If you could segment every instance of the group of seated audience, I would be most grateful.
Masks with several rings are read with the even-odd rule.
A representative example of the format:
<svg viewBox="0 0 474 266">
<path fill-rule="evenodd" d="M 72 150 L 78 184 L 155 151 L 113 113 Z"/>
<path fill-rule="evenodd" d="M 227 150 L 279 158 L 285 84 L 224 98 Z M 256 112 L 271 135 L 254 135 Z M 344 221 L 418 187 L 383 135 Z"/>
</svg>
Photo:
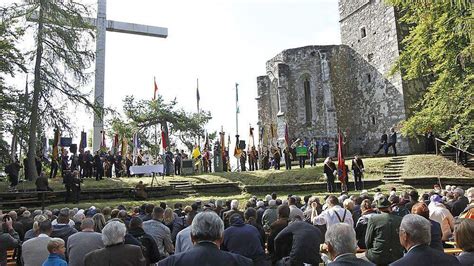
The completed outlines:
<svg viewBox="0 0 474 266">
<path fill-rule="evenodd" d="M 18 265 L 32 266 L 69 265 L 77 266 L 130 265 L 319 265 L 474 265 L 474 187 L 465 191 L 459 187 L 448 186 L 444 189 L 437 186 L 432 190 L 420 196 L 417 190 L 397 192 L 394 188 L 388 195 L 378 191 L 371 195 L 365 190 L 356 194 L 327 195 L 324 199 L 314 196 L 306 196 L 302 199 L 294 194 L 280 199 L 275 192 L 260 199 L 253 195 L 244 206 L 239 206 L 239 200 L 211 200 L 204 202 L 197 200 L 189 206 L 183 207 L 182 203 L 175 203 L 172 210 L 164 201 L 158 205 L 146 204 L 128 209 L 123 204 L 114 209 L 107 207 L 100 209 L 93 206 L 87 209 L 32 210 L 22 207 L 17 210 L 4 213 L 0 211 L 1 223 L 0 246 L 0 266 L 7 265 L 7 250 L 15 250 Z M 461 249 L 454 255 L 444 251 L 454 247 Z"/>
</svg>

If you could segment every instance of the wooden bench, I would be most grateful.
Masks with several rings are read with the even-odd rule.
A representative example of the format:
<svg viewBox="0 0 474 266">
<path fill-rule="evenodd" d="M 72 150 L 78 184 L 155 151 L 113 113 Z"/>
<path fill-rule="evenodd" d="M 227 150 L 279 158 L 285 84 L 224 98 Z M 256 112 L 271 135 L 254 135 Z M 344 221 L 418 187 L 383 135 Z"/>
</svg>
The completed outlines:
<svg viewBox="0 0 474 266">
<path fill-rule="evenodd" d="M 16 253 L 14 249 L 11 249 L 7 250 L 7 266 L 15 266 L 17 265 L 16 260 Z"/>
<path fill-rule="evenodd" d="M 444 253 L 452 255 L 456 255 L 462 252 L 462 249 L 458 248 L 444 248 Z"/>
</svg>

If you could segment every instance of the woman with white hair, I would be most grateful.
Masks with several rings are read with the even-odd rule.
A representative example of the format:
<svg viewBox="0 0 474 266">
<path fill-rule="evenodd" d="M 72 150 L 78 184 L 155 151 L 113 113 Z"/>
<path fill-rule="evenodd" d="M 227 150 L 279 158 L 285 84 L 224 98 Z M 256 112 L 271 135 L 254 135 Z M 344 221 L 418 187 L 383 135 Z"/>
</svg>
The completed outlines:
<svg viewBox="0 0 474 266">
<path fill-rule="evenodd" d="M 96 265 L 121 265 L 125 266 L 146 265 L 146 261 L 139 246 L 124 244 L 126 232 L 126 228 L 123 223 L 116 221 L 111 221 L 102 229 L 102 240 L 105 246 L 105 248 L 93 251 L 87 254 L 85 258 L 85 265 L 95 266 Z"/>
</svg>

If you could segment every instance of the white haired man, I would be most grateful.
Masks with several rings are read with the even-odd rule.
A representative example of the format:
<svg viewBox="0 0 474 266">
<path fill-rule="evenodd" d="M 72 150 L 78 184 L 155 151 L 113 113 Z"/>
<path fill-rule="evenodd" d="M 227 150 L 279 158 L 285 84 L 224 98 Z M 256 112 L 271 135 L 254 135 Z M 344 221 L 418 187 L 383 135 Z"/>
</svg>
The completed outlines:
<svg viewBox="0 0 474 266">
<path fill-rule="evenodd" d="M 238 266 L 253 265 L 253 261 L 240 255 L 220 250 L 219 248 L 222 243 L 223 238 L 224 226 L 223 222 L 217 214 L 209 211 L 205 211 L 196 215 L 191 224 L 191 238 L 194 244 L 193 248 L 184 252 L 170 256 L 158 263 L 159 266 L 179 266 L 198 265 L 229 266 Z"/>
<path fill-rule="evenodd" d="M 240 217 L 244 217 L 244 216 L 243 212 L 238 209 L 239 205 L 239 201 L 237 200 L 232 200 L 230 206 L 230 210 L 223 213 L 223 217 L 224 223 L 225 228 L 228 228 L 230 226 L 229 219 L 234 213 L 238 213 L 242 216 Z"/>
<path fill-rule="evenodd" d="M 399 234 L 400 243 L 407 251 L 403 257 L 391 264 L 394 266 L 411 265 L 424 266 L 450 265 L 452 266 L 461 265 L 455 257 L 438 250 L 429 247 L 431 239 L 431 224 L 427 219 L 419 215 L 413 214 L 409 214 L 404 216 L 400 225 Z"/>
<path fill-rule="evenodd" d="M 123 223 L 116 221 L 111 221 L 102 229 L 102 240 L 105 247 L 101 249 L 90 252 L 85 257 L 85 266 L 108 265 L 137 266 L 146 266 L 146 261 L 139 246 L 124 244 L 124 240 L 126 233 L 126 228 Z"/>
<path fill-rule="evenodd" d="M 332 261 L 327 265 L 330 266 L 355 265 L 364 266 L 370 266 L 375 264 L 370 262 L 356 257 L 356 249 L 357 245 L 356 240 L 356 234 L 354 230 L 350 225 L 343 223 L 338 223 L 328 228 L 325 235 L 325 242 L 327 246 L 329 256 Z"/>
</svg>

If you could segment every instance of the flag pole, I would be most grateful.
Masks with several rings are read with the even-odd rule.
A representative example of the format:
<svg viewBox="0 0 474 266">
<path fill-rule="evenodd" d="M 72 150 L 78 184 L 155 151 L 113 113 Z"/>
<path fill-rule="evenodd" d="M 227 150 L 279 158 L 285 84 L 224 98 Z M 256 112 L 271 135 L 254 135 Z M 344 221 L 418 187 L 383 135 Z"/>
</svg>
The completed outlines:
<svg viewBox="0 0 474 266">
<path fill-rule="evenodd" d="M 199 103 L 200 102 L 199 87 L 199 80 L 197 77 L 197 84 L 196 95 L 197 105 L 198 119 L 200 119 L 200 107 Z M 199 149 L 201 148 L 200 143 L 200 134 L 198 134 L 198 145 Z"/>
<path fill-rule="evenodd" d="M 237 143 L 239 139 L 238 122 L 238 115 L 240 111 L 239 109 L 238 98 L 238 88 L 239 84 L 237 83 L 235 83 L 236 93 L 236 141 L 235 145 L 237 150 L 238 148 L 239 143 Z M 241 158 L 237 157 L 237 172 L 240 172 L 240 159 Z"/>
</svg>

